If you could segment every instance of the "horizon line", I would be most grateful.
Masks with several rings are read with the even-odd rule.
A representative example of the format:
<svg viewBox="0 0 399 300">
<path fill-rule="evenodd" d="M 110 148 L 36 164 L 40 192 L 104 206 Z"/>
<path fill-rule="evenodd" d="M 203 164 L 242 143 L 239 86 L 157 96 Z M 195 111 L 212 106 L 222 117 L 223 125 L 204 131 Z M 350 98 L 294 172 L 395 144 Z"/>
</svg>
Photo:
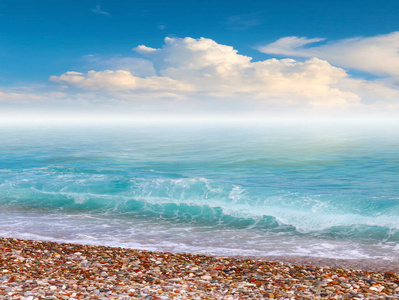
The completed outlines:
<svg viewBox="0 0 399 300">
<path fill-rule="evenodd" d="M 323 116 L 305 115 L 300 116 L 288 115 L 199 115 L 134 115 L 94 115 L 72 114 L 58 114 L 51 115 L 47 114 L 33 116 L 31 115 L 0 115 L 0 123 L 67 123 L 65 122 L 74 123 L 234 123 L 256 123 L 279 122 L 368 122 L 399 122 L 398 116 L 384 116 L 384 117 L 364 115 L 350 116 L 337 116 L 333 115 L 329 116 L 321 115 Z"/>
</svg>

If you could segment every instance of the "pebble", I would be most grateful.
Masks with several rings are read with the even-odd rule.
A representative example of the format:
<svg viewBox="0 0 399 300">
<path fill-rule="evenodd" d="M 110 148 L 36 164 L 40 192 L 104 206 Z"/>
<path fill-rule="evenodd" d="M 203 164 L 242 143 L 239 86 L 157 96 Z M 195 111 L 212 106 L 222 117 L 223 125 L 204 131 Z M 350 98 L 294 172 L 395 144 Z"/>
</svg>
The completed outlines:
<svg viewBox="0 0 399 300">
<path fill-rule="evenodd" d="M 7 238 L 0 238 L 0 299 L 9 300 L 45 300 L 60 299 L 67 300 L 90 299 L 154 299 L 231 299 L 388 299 L 399 299 L 399 274 L 393 271 L 379 272 L 338 267 L 277 262 L 251 259 L 241 259 L 200 255 L 153 252 L 129 249 L 24 240 Z"/>
</svg>

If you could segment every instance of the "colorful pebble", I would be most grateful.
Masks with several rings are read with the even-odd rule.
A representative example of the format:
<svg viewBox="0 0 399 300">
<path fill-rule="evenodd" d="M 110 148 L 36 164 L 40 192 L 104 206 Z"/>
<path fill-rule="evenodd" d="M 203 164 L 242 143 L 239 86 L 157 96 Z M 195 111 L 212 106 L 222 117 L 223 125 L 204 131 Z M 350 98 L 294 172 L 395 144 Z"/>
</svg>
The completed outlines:
<svg viewBox="0 0 399 300">
<path fill-rule="evenodd" d="M 324 267 L 258 260 L 155 252 L 118 248 L 4 238 L 0 238 L 0 299 L 39 300 L 63 299 L 67 300 L 84 299 L 188 299 L 399 299 L 399 276 L 395 271 L 384 272 Z"/>
</svg>

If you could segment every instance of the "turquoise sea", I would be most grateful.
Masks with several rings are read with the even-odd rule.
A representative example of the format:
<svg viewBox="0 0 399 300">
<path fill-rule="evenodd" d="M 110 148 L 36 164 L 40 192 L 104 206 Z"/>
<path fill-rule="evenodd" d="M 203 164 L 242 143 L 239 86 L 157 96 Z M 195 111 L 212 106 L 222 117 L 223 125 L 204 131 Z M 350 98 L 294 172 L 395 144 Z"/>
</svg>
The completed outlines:
<svg viewBox="0 0 399 300">
<path fill-rule="evenodd" d="M 0 126 L 0 236 L 129 247 L 141 249 L 212 254 L 218 255 L 283 256 L 287 255 L 338 258 L 371 258 L 396 261 L 399 253 L 399 123 L 379 122 L 279 122 L 141 123 L 6 124 Z"/>
</svg>

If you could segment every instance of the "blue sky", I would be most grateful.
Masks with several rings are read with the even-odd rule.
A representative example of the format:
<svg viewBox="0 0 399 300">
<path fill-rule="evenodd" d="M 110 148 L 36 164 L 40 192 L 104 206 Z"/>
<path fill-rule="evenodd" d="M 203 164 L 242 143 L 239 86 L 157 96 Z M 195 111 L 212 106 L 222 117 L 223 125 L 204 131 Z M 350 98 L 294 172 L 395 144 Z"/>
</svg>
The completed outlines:
<svg viewBox="0 0 399 300">
<path fill-rule="evenodd" d="M 399 48 L 399 1 L 212 1 L 70 1 L 38 1 L 2 0 L 0 4 L 0 107 L 4 113 L 23 113 L 27 111 L 53 114 L 57 111 L 103 113 L 167 114 L 173 112 L 184 114 L 227 114 L 271 112 L 297 114 L 301 112 L 311 113 L 344 111 L 348 114 L 376 112 L 381 115 L 395 115 L 399 101 L 397 86 L 399 74 L 395 69 L 399 60 L 397 52 Z M 134 50 L 139 44 L 147 47 Z M 209 83 L 204 78 L 213 78 Z"/>
</svg>

